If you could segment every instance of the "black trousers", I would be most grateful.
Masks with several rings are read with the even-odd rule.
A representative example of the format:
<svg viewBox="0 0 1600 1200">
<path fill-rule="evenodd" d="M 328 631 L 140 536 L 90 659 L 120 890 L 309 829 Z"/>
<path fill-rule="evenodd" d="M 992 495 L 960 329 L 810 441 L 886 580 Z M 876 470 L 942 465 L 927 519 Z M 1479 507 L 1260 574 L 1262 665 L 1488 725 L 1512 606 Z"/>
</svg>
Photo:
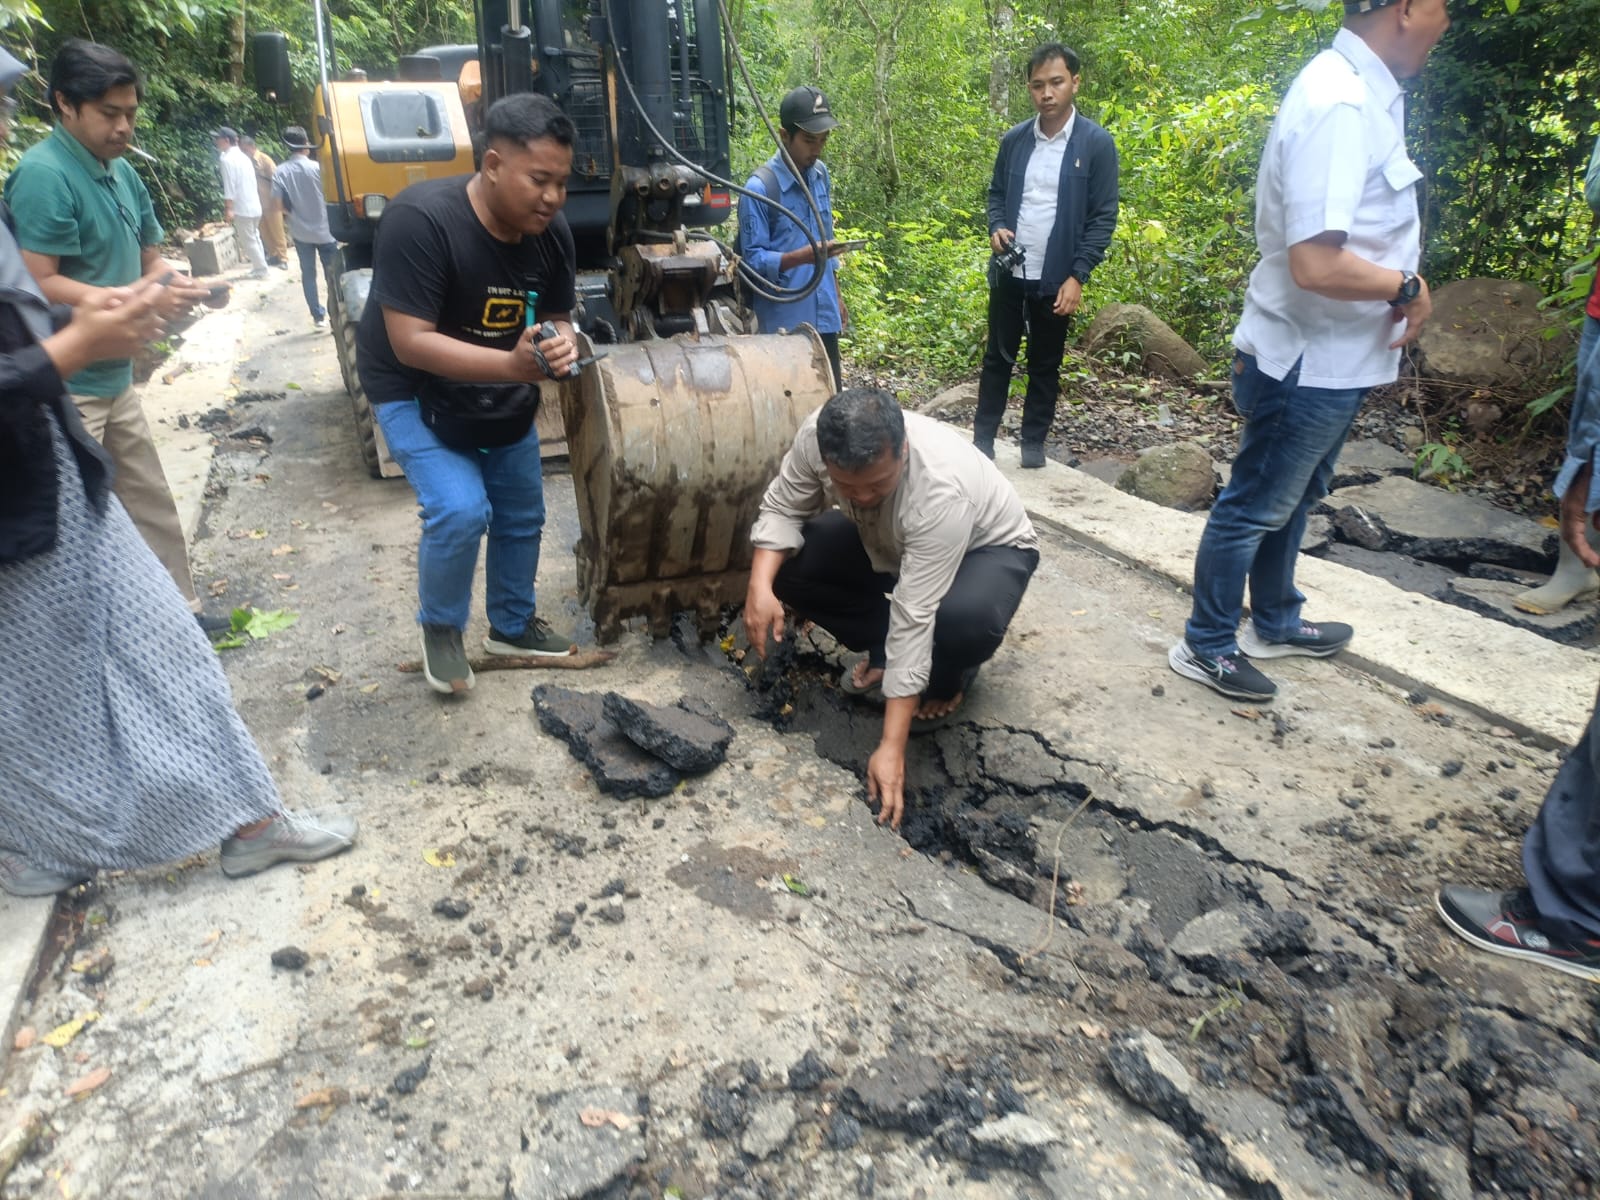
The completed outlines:
<svg viewBox="0 0 1600 1200">
<path fill-rule="evenodd" d="M 1055 294 L 1036 294 L 1037 283 L 1028 283 L 1005 273 L 992 282 L 989 295 L 987 344 L 982 364 L 974 429 L 975 440 L 983 444 L 994 440 L 1006 407 L 1011 376 L 1026 326 L 1028 331 L 1027 380 L 1020 439 L 1023 445 L 1043 445 L 1054 419 L 1059 391 L 1060 369 L 1072 317 L 1056 315 L 1052 310 Z"/>
<path fill-rule="evenodd" d="M 889 627 L 890 604 L 886 595 L 897 584 L 894 576 L 873 570 L 855 525 L 835 509 L 810 520 L 803 528 L 804 546 L 786 560 L 775 578 L 774 594 L 801 617 L 816 622 L 850 650 L 867 652 L 873 666 L 884 666 L 884 646 Z M 947 700 L 960 691 L 963 672 L 987 662 L 996 653 L 1040 559 L 1037 550 L 992 545 L 968 551 L 938 609 L 935 621 L 932 670 L 923 695 L 926 700 Z"/>
<path fill-rule="evenodd" d="M 840 338 L 840 333 L 818 333 L 826 351 L 834 376 L 834 392 L 841 390 L 845 387 L 842 375 L 842 362 L 839 342 Z"/>
<path fill-rule="evenodd" d="M 1577 941 L 1600 939 L 1600 728 L 1600 698 L 1580 741 L 1563 762 L 1534 821 L 1525 836 L 1522 852 L 1524 871 L 1542 922 L 1557 934 Z"/>
</svg>

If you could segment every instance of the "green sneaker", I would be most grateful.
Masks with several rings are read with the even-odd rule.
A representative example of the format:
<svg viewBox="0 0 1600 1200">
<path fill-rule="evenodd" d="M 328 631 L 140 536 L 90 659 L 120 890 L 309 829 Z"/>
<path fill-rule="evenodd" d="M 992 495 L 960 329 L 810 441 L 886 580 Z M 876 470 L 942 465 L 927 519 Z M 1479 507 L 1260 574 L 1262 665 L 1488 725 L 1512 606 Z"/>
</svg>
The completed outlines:
<svg viewBox="0 0 1600 1200">
<path fill-rule="evenodd" d="M 435 690 L 444 694 L 461 693 L 472 689 L 476 681 L 464 648 L 462 632 L 452 626 L 423 624 L 421 628 L 423 651 L 423 671 L 428 684 Z"/>
<path fill-rule="evenodd" d="M 553 630 L 547 622 L 535 615 L 531 618 L 525 630 L 518 636 L 510 636 L 492 628 L 483 644 L 486 652 L 493 655 L 508 656 L 563 656 L 573 653 L 576 647 L 570 638 Z"/>
</svg>

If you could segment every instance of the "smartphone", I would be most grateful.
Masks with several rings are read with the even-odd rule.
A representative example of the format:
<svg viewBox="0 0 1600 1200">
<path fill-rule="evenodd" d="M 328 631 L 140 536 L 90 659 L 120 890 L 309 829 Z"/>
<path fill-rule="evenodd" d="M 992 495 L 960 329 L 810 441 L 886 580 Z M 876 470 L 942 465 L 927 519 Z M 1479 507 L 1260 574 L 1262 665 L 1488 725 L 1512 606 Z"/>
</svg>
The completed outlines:
<svg viewBox="0 0 1600 1200">
<path fill-rule="evenodd" d="M 831 248 L 831 254 L 835 255 L 865 248 L 868 243 L 864 238 L 834 242 Z"/>
</svg>

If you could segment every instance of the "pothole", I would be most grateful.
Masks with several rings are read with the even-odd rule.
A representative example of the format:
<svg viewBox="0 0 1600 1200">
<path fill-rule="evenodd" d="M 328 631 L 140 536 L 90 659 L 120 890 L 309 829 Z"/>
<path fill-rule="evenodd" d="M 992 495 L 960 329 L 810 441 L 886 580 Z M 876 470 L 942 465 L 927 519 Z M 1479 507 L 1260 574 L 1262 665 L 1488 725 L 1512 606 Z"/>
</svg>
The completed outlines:
<svg viewBox="0 0 1600 1200">
<path fill-rule="evenodd" d="M 1236 1151 L 1267 1118 L 1277 1123 L 1320 1187 L 1386 1188 L 1398 1195 L 1465 1197 L 1475 1188 L 1538 1197 L 1593 1195 L 1600 1182 L 1600 1078 L 1600 991 L 1591 1005 L 1592 1028 L 1574 1033 L 1474 996 L 1422 968 L 1401 969 L 1391 930 L 1362 918 L 1398 902 L 1363 872 L 1352 870 L 1329 892 L 1272 865 L 1240 859 L 1200 829 L 1144 819 L 1109 782 L 1101 795 L 1082 781 L 1098 777 L 1033 731 L 966 723 L 920 739 L 907 762 L 907 813 L 901 832 L 910 847 L 1054 915 L 1083 938 L 1073 943 L 1089 987 L 1068 990 L 1072 1002 L 1112 1029 L 1112 1047 L 1156 1045 L 1182 1066 L 1189 1092 L 1116 1079 L 1128 1095 L 1186 1136 L 1200 1168 L 1222 1185 L 1249 1195 L 1282 1196 L 1308 1184 L 1286 1160 L 1266 1169 Z M 828 656 L 792 642 L 759 672 L 747 673 L 764 716 L 789 733 L 809 736 L 820 756 L 858 775 L 878 739 L 881 715 L 842 696 L 832 684 L 839 668 Z M 972 939 L 1022 979 L 1028 949 Z"/>
</svg>

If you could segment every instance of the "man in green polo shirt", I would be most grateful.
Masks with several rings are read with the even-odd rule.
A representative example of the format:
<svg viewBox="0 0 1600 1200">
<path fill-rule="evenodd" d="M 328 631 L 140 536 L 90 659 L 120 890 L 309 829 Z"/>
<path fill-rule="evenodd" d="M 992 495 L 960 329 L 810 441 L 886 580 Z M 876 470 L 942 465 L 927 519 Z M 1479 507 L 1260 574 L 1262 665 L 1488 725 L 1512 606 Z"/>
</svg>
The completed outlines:
<svg viewBox="0 0 1600 1200">
<path fill-rule="evenodd" d="M 127 58 L 108 47 L 72 38 L 63 45 L 50 68 L 49 91 L 56 119 L 51 136 L 27 150 L 6 182 L 3 196 L 11 208 L 24 261 L 48 300 L 78 306 L 98 289 L 129 286 L 145 278 L 171 276 L 156 309 L 164 319 L 177 315 L 207 295 L 207 289 L 163 263 L 159 247 L 164 237 L 145 185 L 124 158 L 142 95 L 139 75 Z M 142 407 L 132 385 L 132 361 L 124 358 L 94 362 L 67 382 L 88 431 L 103 443 L 116 465 L 116 491 L 145 540 L 167 568 L 204 627 L 226 625 L 220 618 L 204 618 L 191 574 L 186 540 Z"/>
</svg>

